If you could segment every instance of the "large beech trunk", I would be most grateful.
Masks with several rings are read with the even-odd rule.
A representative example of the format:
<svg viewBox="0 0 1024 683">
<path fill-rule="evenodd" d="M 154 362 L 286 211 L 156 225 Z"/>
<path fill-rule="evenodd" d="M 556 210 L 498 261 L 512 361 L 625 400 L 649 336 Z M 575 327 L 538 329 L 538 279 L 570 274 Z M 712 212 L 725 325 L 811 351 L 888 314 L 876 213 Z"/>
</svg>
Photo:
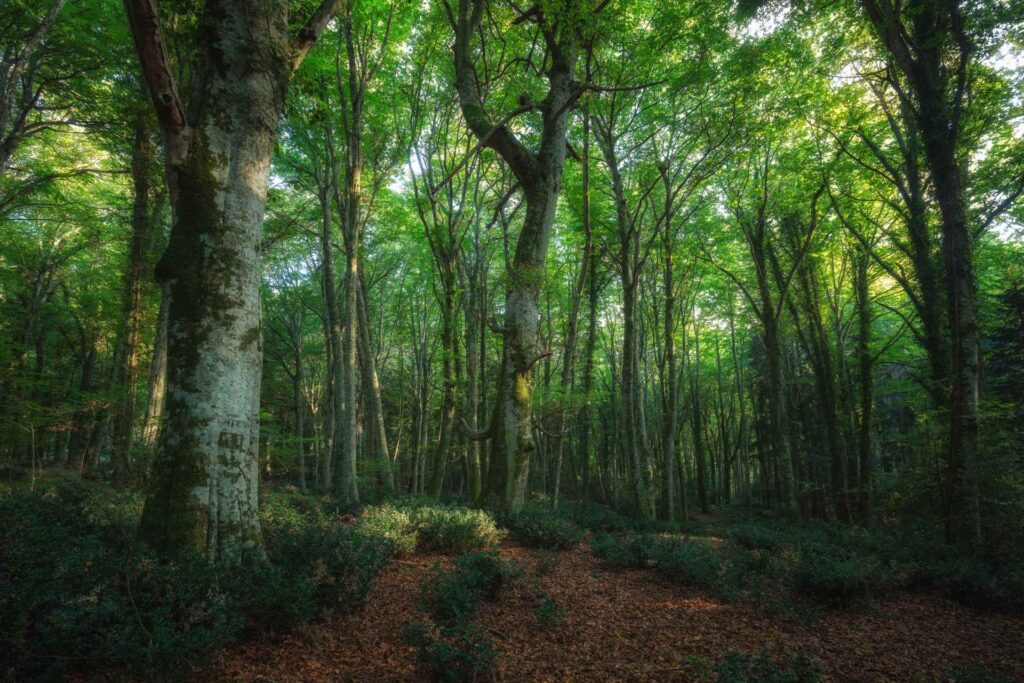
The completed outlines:
<svg viewBox="0 0 1024 683">
<path fill-rule="evenodd" d="M 978 545 L 981 541 L 978 423 L 981 358 L 971 231 L 967 218 L 967 203 L 964 193 L 965 182 L 958 152 L 964 109 L 970 99 L 968 71 L 976 50 L 958 1 L 935 3 L 918 0 L 899 4 L 888 0 L 862 0 L 862 5 L 881 42 L 904 77 L 914 101 L 913 114 L 922 137 L 925 156 L 941 218 L 947 316 L 950 337 L 949 412 L 950 432 L 944 490 L 947 537 L 951 540 L 968 540 Z"/>
<path fill-rule="evenodd" d="M 263 555 L 258 510 L 259 401 L 262 360 L 259 253 L 268 179 L 278 124 L 291 74 L 326 25 L 337 2 L 326 0 L 294 40 L 288 34 L 288 3 L 282 0 L 263 3 L 258 13 L 241 0 L 208 0 L 200 21 L 192 98 L 187 113 L 177 94 L 154 0 L 126 0 L 125 5 L 142 68 L 163 133 L 173 220 L 169 245 L 157 268 L 157 278 L 166 284 L 170 295 L 167 340 L 166 414 L 139 531 L 140 539 L 164 553 L 202 552 L 212 561 L 237 561 L 247 553 Z"/>
</svg>

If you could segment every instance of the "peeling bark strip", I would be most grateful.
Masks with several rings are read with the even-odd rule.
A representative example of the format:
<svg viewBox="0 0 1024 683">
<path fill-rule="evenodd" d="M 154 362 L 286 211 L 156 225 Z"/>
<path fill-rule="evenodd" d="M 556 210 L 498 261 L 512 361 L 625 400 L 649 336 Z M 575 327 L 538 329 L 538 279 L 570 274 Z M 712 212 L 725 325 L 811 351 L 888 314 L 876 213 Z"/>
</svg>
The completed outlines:
<svg viewBox="0 0 1024 683">
<path fill-rule="evenodd" d="M 324 0 L 295 40 L 288 37 L 288 3 L 284 0 L 267 0 L 257 14 L 243 0 L 207 0 L 199 29 L 194 99 L 187 110 L 180 101 L 162 35 L 155 0 L 124 0 L 144 76 L 161 126 L 167 163 L 166 176 L 172 202 L 173 224 L 169 245 L 157 268 L 157 276 L 170 292 L 167 343 L 166 415 L 139 533 L 140 538 L 162 552 L 202 551 L 212 561 L 237 561 L 246 552 L 262 553 L 258 511 L 259 400 L 262 355 L 259 297 L 259 248 L 269 172 L 278 125 L 291 75 L 333 15 L 339 0 Z"/>
<path fill-rule="evenodd" d="M 535 450 L 532 419 L 533 364 L 540 358 L 538 302 L 542 287 L 541 280 L 561 182 L 566 150 L 566 131 L 571 109 L 583 91 L 574 78 L 581 39 L 577 14 L 584 10 L 574 0 L 563 0 L 550 9 L 559 19 L 545 16 L 539 7 L 528 16 L 536 22 L 548 50 L 551 67 L 547 72 L 548 92 L 537 106 L 544 117 L 538 150 L 532 152 L 504 123 L 495 126 L 485 108 L 476 78 L 473 41 L 489 0 L 459 0 L 455 9 L 446 1 L 445 7 L 455 31 L 454 56 L 457 94 L 464 119 L 483 147 L 494 149 L 513 172 L 524 194 L 526 213 L 508 275 L 505 312 L 503 365 L 500 379 L 494 431 L 498 450 L 496 461 L 507 463 L 506 471 L 491 479 L 491 485 L 501 485 L 505 505 L 516 511 L 525 501 L 531 453 Z"/>
</svg>

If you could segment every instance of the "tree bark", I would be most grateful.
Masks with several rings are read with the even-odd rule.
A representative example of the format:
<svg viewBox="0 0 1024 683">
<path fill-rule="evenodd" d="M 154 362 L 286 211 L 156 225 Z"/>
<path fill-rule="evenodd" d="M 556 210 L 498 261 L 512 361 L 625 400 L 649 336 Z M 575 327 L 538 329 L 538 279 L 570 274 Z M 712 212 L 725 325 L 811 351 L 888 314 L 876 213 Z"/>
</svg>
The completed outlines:
<svg viewBox="0 0 1024 683">
<path fill-rule="evenodd" d="M 504 348 L 497 423 L 494 430 L 507 467 L 503 503 L 512 510 L 519 510 L 525 502 L 531 455 L 535 449 L 532 420 L 533 366 L 541 357 L 538 334 L 539 318 L 538 304 L 547 250 L 561 183 L 566 150 L 566 132 L 571 109 L 579 94 L 574 83 L 579 36 L 573 21 L 568 16 L 562 25 L 553 22 L 542 29 L 549 47 L 548 90 L 543 102 L 539 103 L 543 121 L 538 152 L 531 152 L 505 124 L 495 126 L 486 112 L 477 85 L 471 45 L 487 6 L 487 0 L 459 0 L 455 16 L 450 16 L 455 30 L 454 58 L 457 94 L 464 119 L 481 144 L 496 151 L 515 175 L 524 193 L 526 212 L 509 271 L 503 331 Z"/>
<path fill-rule="evenodd" d="M 122 295 L 122 323 L 115 359 L 114 389 L 116 393 L 111 440 L 111 457 L 114 462 L 114 485 L 121 488 L 127 484 L 131 468 L 130 458 L 133 442 L 133 426 L 135 414 L 135 385 L 137 380 L 139 357 L 139 338 L 143 312 L 143 274 L 147 260 L 147 250 L 151 240 L 152 223 L 149 206 L 150 183 L 149 176 L 153 158 L 153 149 L 147 124 L 141 113 L 135 123 L 131 170 L 133 187 L 132 229 L 127 270 L 124 275 L 124 289 Z"/>
<path fill-rule="evenodd" d="M 200 552 L 213 562 L 238 562 L 245 554 L 263 555 L 258 513 L 259 405 L 262 345 L 259 290 L 259 249 L 270 165 L 290 77 L 329 20 L 338 0 L 326 0 L 294 39 L 288 35 L 287 2 L 272 0 L 254 14 L 247 3 L 234 0 L 209 0 L 200 22 L 193 97 L 187 112 L 178 96 L 154 0 L 124 1 L 143 72 L 163 134 L 173 222 L 169 245 L 157 268 L 157 279 L 167 284 L 170 292 L 166 417 L 138 536 L 162 553 Z"/>
</svg>

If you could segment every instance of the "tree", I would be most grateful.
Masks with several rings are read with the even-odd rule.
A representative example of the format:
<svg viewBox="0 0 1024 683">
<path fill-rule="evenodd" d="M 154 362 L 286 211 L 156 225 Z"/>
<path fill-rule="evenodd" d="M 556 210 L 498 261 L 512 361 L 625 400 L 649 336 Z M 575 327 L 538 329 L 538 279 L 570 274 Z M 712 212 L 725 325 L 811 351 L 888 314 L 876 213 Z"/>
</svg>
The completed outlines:
<svg viewBox="0 0 1024 683">
<path fill-rule="evenodd" d="M 155 0 L 126 0 L 125 5 L 142 70 L 161 129 L 173 221 L 169 245 L 157 268 L 157 276 L 169 285 L 166 416 L 139 533 L 143 540 L 164 553 L 197 551 L 216 562 L 238 562 L 247 551 L 262 552 L 257 510 L 261 344 L 259 305 L 259 245 L 270 166 L 279 122 L 291 77 L 333 16 L 338 0 L 325 0 L 295 35 L 289 35 L 288 2 L 276 0 L 255 16 L 242 1 L 209 0 L 199 22 L 192 91 L 187 107 L 178 94 Z"/>
<path fill-rule="evenodd" d="M 542 101 L 531 101 L 528 95 L 518 108 L 496 121 L 487 113 L 474 68 L 475 51 L 473 41 L 489 4 L 488 0 L 458 0 L 456 8 L 445 2 L 446 14 L 455 34 L 454 55 L 456 90 L 465 122 L 483 147 L 493 149 L 506 163 L 520 185 L 527 207 L 508 276 L 503 326 L 495 324 L 493 329 L 503 336 L 504 349 L 495 424 L 488 431 L 496 440 L 499 469 L 504 461 L 507 473 L 498 477 L 504 504 L 516 511 L 525 501 L 531 454 L 535 449 L 532 420 L 533 366 L 548 353 L 539 347 L 539 300 L 545 260 L 561 184 L 566 151 L 566 132 L 573 105 L 583 92 L 575 77 L 581 41 L 581 23 L 589 10 L 570 0 L 547 9 L 537 5 L 515 19 L 515 24 L 530 23 L 536 25 L 544 42 L 550 64 L 546 71 L 547 91 Z M 539 109 L 542 119 L 539 144 L 534 152 L 508 126 L 515 116 Z"/>
</svg>

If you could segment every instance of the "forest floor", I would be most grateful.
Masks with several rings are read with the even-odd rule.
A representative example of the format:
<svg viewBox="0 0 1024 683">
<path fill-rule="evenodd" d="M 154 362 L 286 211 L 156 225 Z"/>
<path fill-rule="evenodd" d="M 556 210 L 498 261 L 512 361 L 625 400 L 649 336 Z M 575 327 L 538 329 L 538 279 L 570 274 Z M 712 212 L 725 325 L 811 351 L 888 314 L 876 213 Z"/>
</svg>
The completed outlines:
<svg viewBox="0 0 1024 683">
<path fill-rule="evenodd" d="M 500 681 L 713 680 L 712 667 L 730 652 L 784 654 L 801 652 L 817 660 L 827 681 L 948 681 L 952 672 L 978 665 L 1024 681 L 1024 619 L 976 611 L 937 596 L 902 592 L 864 606 L 801 617 L 769 614 L 749 605 L 721 603 L 697 592 L 669 584 L 649 570 L 616 570 L 604 568 L 584 543 L 573 549 L 552 554 L 505 544 L 501 554 L 522 566 L 565 609 L 560 624 L 542 627 L 533 612 L 536 601 L 529 581 L 515 581 L 496 602 L 483 604 L 477 616 L 499 651 L 495 678 Z M 447 567 L 451 561 L 438 555 L 419 555 L 392 562 L 380 577 L 363 612 L 328 618 L 279 641 L 250 641 L 222 652 L 197 674 L 196 681 L 421 681 L 425 675 L 417 668 L 415 648 L 403 642 L 403 625 L 426 616 L 419 607 L 420 586 L 438 563 Z M 546 554 L 545 563 L 547 571 L 538 571 L 538 559 Z"/>
</svg>

